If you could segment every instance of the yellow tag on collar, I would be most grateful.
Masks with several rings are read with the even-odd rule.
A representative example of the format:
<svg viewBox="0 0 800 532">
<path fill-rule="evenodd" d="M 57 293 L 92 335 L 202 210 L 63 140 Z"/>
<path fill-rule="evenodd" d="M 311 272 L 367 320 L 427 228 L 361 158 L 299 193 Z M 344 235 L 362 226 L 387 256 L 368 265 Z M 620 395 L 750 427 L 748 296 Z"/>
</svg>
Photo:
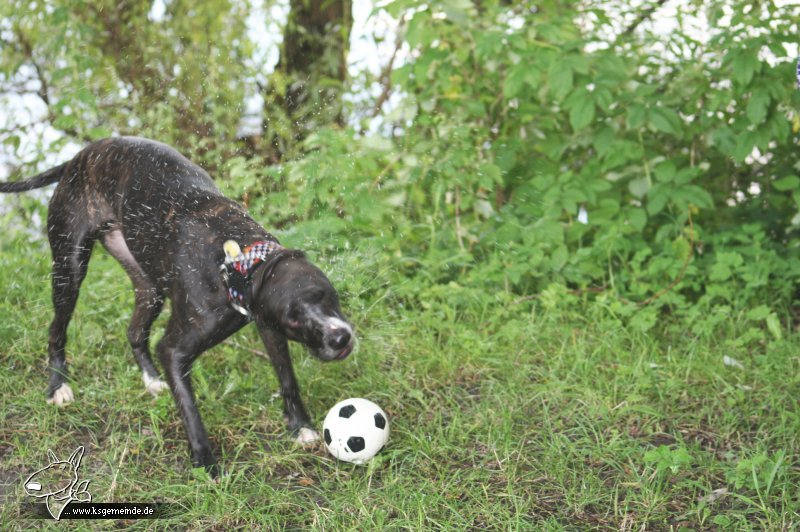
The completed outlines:
<svg viewBox="0 0 800 532">
<path fill-rule="evenodd" d="M 232 240 L 228 240 L 223 244 L 223 248 L 225 252 L 227 258 L 232 259 L 236 259 L 241 253 L 240 247 L 236 241 Z"/>
</svg>

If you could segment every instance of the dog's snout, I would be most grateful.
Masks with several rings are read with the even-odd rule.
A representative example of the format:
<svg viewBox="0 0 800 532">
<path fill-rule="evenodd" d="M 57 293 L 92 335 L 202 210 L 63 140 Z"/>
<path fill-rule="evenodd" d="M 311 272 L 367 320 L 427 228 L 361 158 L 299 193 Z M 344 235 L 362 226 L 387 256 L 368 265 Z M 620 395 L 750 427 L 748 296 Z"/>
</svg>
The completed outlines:
<svg viewBox="0 0 800 532">
<path fill-rule="evenodd" d="M 330 344 L 332 348 L 337 349 L 342 349 L 348 345 L 350 341 L 352 336 L 350 330 L 346 328 L 340 328 L 335 330 L 331 336 L 331 340 Z"/>
</svg>

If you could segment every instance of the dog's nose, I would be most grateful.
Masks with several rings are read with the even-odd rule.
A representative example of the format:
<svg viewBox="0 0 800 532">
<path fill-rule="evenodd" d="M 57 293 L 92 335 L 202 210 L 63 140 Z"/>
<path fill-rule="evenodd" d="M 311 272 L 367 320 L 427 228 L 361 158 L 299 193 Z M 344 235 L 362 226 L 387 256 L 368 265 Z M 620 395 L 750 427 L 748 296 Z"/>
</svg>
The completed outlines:
<svg viewBox="0 0 800 532">
<path fill-rule="evenodd" d="M 335 330 L 331 336 L 330 346 L 335 349 L 342 349 L 348 345 L 351 339 L 351 333 L 349 329 L 344 328 L 340 328 Z"/>
<path fill-rule="evenodd" d="M 31 491 L 41 491 L 41 484 L 37 482 L 29 482 L 26 486 L 27 489 Z"/>
</svg>

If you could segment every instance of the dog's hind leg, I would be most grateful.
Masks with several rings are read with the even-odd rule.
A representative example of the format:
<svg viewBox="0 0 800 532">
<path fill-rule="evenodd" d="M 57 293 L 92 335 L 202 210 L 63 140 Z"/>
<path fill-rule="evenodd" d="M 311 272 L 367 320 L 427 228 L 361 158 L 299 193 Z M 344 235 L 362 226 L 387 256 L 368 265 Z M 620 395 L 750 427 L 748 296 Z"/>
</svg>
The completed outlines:
<svg viewBox="0 0 800 532">
<path fill-rule="evenodd" d="M 68 229 L 62 224 L 48 219 L 48 233 L 53 259 L 52 282 L 52 296 L 54 308 L 54 317 L 50 327 L 48 348 L 50 377 L 47 395 L 49 403 L 61 406 L 74 400 L 73 392 L 67 382 L 67 367 L 65 349 L 67 338 L 67 329 L 77 301 L 81 283 L 85 277 L 94 242 L 93 238 L 85 232 L 79 233 L 75 227 Z"/>
<path fill-rule="evenodd" d="M 135 298 L 135 306 L 131 321 L 127 332 L 127 336 L 137 362 L 142 371 L 142 377 L 146 390 L 154 395 L 169 388 L 167 383 L 161 379 L 153 363 L 149 349 L 150 329 L 163 308 L 164 300 L 163 294 L 158 290 L 133 257 L 125 243 L 123 234 L 118 230 L 113 230 L 102 236 L 102 243 L 109 253 L 119 261 L 129 276 L 134 286 Z"/>
</svg>

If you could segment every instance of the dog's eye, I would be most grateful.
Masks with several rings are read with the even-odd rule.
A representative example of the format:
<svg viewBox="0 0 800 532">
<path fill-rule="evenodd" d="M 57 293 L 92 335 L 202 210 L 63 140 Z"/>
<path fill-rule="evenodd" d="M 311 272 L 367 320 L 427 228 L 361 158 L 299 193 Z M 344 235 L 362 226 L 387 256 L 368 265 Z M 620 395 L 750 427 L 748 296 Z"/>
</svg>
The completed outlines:
<svg viewBox="0 0 800 532">
<path fill-rule="evenodd" d="M 315 290 L 311 292 L 310 292 L 307 297 L 309 302 L 316 303 L 318 303 L 322 301 L 325 297 L 325 292 L 321 290 Z"/>
<path fill-rule="evenodd" d="M 286 326 L 291 329 L 297 329 L 301 327 L 301 314 L 298 308 L 295 304 L 286 316 Z"/>
</svg>

